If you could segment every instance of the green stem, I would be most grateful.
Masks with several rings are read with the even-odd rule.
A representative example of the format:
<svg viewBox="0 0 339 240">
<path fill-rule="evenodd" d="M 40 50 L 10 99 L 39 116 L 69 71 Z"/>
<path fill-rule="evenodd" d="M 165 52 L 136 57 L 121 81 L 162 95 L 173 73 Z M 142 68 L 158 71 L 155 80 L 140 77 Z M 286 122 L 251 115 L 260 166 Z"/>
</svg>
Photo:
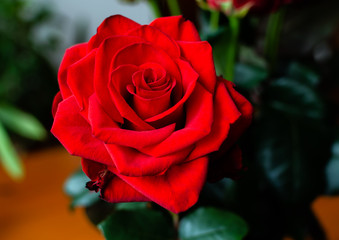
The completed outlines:
<svg viewBox="0 0 339 240">
<path fill-rule="evenodd" d="M 270 72 L 274 71 L 276 64 L 277 60 L 281 33 L 283 24 L 284 17 L 286 10 L 286 8 L 281 8 L 276 12 L 271 14 L 268 21 L 266 36 L 265 43 L 265 55 L 269 65 Z"/>
<path fill-rule="evenodd" d="M 218 11 L 211 11 L 210 20 L 210 28 L 213 30 L 217 30 L 219 26 L 219 24 L 220 12 Z"/>
<path fill-rule="evenodd" d="M 155 18 L 158 18 L 162 16 L 161 11 L 159 5 L 159 1 L 157 0 L 148 0 L 149 4 L 150 4 L 151 8 L 153 11 Z"/>
<path fill-rule="evenodd" d="M 229 42 L 227 46 L 226 57 L 226 63 L 224 72 L 226 80 L 233 81 L 234 79 L 234 72 L 236 56 L 238 45 L 239 28 L 240 22 L 238 18 L 230 15 L 229 20 L 229 25 L 230 29 L 229 38 Z"/>
<path fill-rule="evenodd" d="M 177 0 L 167 0 L 167 2 L 169 9 L 171 15 L 174 16 L 181 15 L 181 12 L 179 4 Z"/>
</svg>

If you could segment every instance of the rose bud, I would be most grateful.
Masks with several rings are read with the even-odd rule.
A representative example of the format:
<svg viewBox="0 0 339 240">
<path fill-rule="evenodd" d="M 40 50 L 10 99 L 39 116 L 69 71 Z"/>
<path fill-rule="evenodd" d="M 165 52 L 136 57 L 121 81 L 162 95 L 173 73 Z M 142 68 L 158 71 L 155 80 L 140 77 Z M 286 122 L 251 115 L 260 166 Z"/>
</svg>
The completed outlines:
<svg viewBox="0 0 339 240">
<path fill-rule="evenodd" d="M 260 13 L 267 12 L 273 12 L 283 5 L 287 4 L 292 2 L 292 0 L 207 0 L 207 3 L 210 9 L 223 12 L 227 15 L 231 15 L 244 16 L 250 10 L 254 12 Z"/>
<path fill-rule="evenodd" d="M 252 112 L 252 105 L 235 90 L 232 83 L 216 76 L 211 47 L 208 42 L 200 40 L 199 34 L 193 24 L 180 16 L 158 18 L 148 25 L 141 25 L 119 14 L 108 18 L 100 25 L 95 35 L 86 43 L 79 44 L 67 49 L 60 66 L 58 77 L 60 92 L 56 95 L 53 105 L 54 122 L 51 131 L 71 154 L 82 157 L 82 169 L 92 181 L 86 185 L 90 190 L 100 191 L 102 199 L 113 203 L 139 201 L 152 201 L 173 212 L 178 213 L 186 210 L 196 203 L 207 176 L 215 180 L 228 176 L 233 177 L 242 169 L 240 149 L 234 144 L 251 122 Z"/>
</svg>

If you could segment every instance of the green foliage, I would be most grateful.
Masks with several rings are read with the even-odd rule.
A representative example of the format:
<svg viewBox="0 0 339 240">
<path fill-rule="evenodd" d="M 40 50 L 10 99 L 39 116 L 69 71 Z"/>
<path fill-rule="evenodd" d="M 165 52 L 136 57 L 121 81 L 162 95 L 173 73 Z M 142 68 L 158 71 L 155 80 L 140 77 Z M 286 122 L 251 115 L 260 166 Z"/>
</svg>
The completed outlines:
<svg viewBox="0 0 339 240">
<path fill-rule="evenodd" d="M 238 63 L 235 67 L 235 77 L 234 81 L 236 85 L 242 88 L 247 89 L 251 89 L 257 86 L 268 77 L 268 74 L 266 70 L 252 65 L 240 63 Z"/>
<path fill-rule="evenodd" d="M 0 121 L 0 161 L 2 165 L 9 175 L 15 180 L 19 180 L 23 178 L 24 174 L 24 172 L 22 164 L 14 148 L 6 131 Z"/>
<path fill-rule="evenodd" d="M 174 229 L 171 224 L 170 218 L 168 218 L 161 212 L 149 209 L 137 209 L 132 211 L 126 210 L 119 210 L 114 212 L 105 220 L 98 225 L 99 229 L 103 232 L 104 235 L 107 240 L 175 240 L 175 233 Z"/>
<path fill-rule="evenodd" d="M 244 238 L 248 231 L 247 225 L 243 219 L 236 215 L 232 213 L 219 209 L 208 207 L 204 208 L 200 208 L 196 210 L 182 219 L 179 226 L 179 236 L 181 240 L 215 240 L 219 239 L 236 240 L 240 240 Z"/>
<path fill-rule="evenodd" d="M 44 128 L 37 119 L 33 116 L 17 109 L 7 104 L 0 104 L 0 121 L 8 128 L 14 132 L 27 138 L 35 140 L 43 140 L 47 134 Z"/>
<path fill-rule="evenodd" d="M 71 208 L 78 207 L 87 207 L 92 205 L 100 200 L 99 195 L 99 193 L 97 193 L 90 191 L 86 188 L 85 189 L 86 183 L 91 180 L 85 175 L 85 174 L 82 170 L 78 170 L 78 171 L 68 178 L 64 185 L 64 190 L 67 195 L 71 197 L 72 200 L 70 206 Z"/>
<path fill-rule="evenodd" d="M 52 48 L 52 44 L 47 43 L 46 46 L 37 45 L 34 34 L 37 26 L 47 20 L 51 13 L 45 8 L 39 8 L 35 11 L 29 8 L 27 1 L 19 0 L 2 0 L 0 3 L 0 63 L 0 123 L 3 124 L 2 129 L 2 137 L 7 140 L 0 141 L 0 147 L 2 150 L 1 159 L 6 171 L 15 179 L 19 178 L 23 176 L 23 168 L 19 158 L 5 131 L 4 127 L 25 138 L 35 140 L 43 140 L 47 135 L 45 129 L 35 116 L 47 126 L 46 120 L 50 118 L 50 105 L 53 96 L 57 89 L 52 87 L 56 85 L 55 80 L 55 72 L 44 55 L 44 50 Z M 23 108 L 25 111 L 18 110 Z"/>
<path fill-rule="evenodd" d="M 45 7 L 41 6 L 35 9 L 31 8 L 27 1 L 21 0 L 2 0 L 0 3 L 0 60 L 1 64 L 0 69 L 0 101 L 11 104 L 18 108 L 37 116 L 39 120 L 43 122 L 45 126 L 50 126 L 50 111 L 50 105 L 54 95 L 57 91 L 56 72 L 46 57 L 47 53 L 51 53 L 55 48 L 57 41 L 54 36 L 48 34 L 47 40 L 43 42 L 36 40 L 36 29 L 51 18 L 51 12 Z"/>
</svg>

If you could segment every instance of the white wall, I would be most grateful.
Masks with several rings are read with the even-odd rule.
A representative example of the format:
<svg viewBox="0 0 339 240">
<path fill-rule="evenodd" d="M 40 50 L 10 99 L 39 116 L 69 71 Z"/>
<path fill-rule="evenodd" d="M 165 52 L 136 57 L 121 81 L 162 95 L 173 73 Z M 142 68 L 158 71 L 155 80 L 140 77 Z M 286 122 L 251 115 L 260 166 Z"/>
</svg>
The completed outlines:
<svg viewBox="0 0 339 240">
<path fill-rule="evenodd" d="M 74 36 L 80 26 L 85 28 L 87 31 L 86 41 L 96 33 L 96 29 L 106 17 L 116 14 L 121 14 L 141 24 L 147 24 L 153 20 L 153 14 L 147 3 L 144 1 L 139 1 L 138 3 L 130 4 L 125 3 L 119 0 L 31 0 L 33 6 L 39 6 L 46 5 L 51 9 L 52 9 L 56 16 L 54 24 L 43 26 L 37 33 L 38 38 L 43 38 L 52 32 L 60 37 L 62 40 L 58 54 L 54 54 L 51 58 L 52 62 L 56 65 L 60 63 L 64 50 L 73 44 L 74 44 Z"/>
</svg>

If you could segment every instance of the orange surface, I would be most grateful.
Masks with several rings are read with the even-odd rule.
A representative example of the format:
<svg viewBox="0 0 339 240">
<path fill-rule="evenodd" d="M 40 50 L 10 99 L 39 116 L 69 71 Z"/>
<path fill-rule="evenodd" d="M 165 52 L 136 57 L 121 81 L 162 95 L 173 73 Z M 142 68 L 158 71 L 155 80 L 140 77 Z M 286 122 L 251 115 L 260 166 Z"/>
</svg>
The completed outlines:
<svg viewBox="0 0 339 240">
<path fill-rule="evenodd" d="M 322 196 L 323 197 L 319 197 L 313 202 L 312 207 L 313 211 L 317 217 L 326 234 L 327 238 L 327 240 L 339 240 L 339 198 L 337 195 L 336 197 Z"/>
<path fill-rule="evenodd" d="M 80 160 L 79 158 L 72 157 L 64 150 L 60 148 L 46 150 L 38 153 L 28 154 L 24 159 L 26 171 L 25 179 L 21 183 L 13 182 L 0 168 L 0 240 L 54 240 L 67 239 L 100 240 L 104 239 L 99 232 L 88 220 L 82 208 L 72 212 L 68 208 L 70 200 L 64 194 L 62 188 L 65 179 L 75 170 L 79 168 Z"/>
<path fill-rule="evenodd" d="M 69 198 L 62 192 L 62 187 L 65 180 L 72 172 L 79 168 L 80 159 L 69 155 L 63 148 L 55 148 L 36 153 L 28 154 L 24 159 L 26 171 L 26 177 L 21 183 L 13 182 L 0 167 L 0 240 L 56 240 L 63 239 L 102 240 L 104 239 L 99 232 L 88 220 L 83 210 L 69 211 Z M 327 197 L 323 196 L 318 198 L 313 202 L 312 207 L 314 212 L 325 231 L 328 240 L 339 240 L 339 197 Z"/>
</svg>

